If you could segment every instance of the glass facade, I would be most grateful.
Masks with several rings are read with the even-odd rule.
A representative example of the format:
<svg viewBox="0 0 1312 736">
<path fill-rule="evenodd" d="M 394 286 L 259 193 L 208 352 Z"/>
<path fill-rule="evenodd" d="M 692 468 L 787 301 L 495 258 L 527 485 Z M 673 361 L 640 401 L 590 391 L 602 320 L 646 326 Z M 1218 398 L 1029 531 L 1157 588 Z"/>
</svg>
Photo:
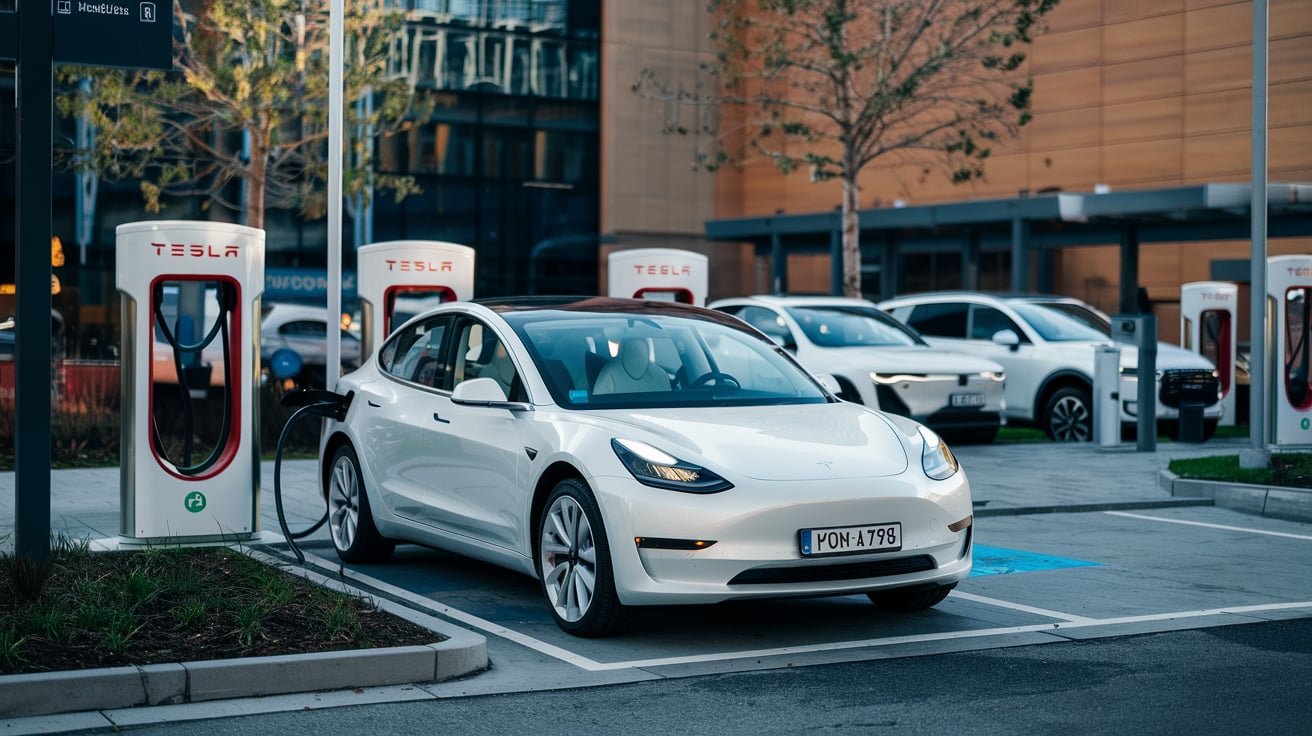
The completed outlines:
<svg viewBox="0 0 1312 736">
<path fill-rule="evenodd" d="M 399 3 L 411 16 L 405 32 L 394 40 L 389 61 L 389 74 L 407 80 L 433 114 L 404 131 L 377 140 L 378 169 L 381 173 L 413 176 L 423 191 L 398 202 L 381 192 L 373 209 L 373 241 L 407 238 L 447 240 L 468 245 L 477 250 L 476 295 L 495 296 L 540 291 L 597 293 L 596 239 L 599 226 L 599 0 L 407 0 Z M 530 271 L 569 275 L 565 283 L 532 284 Z M 577 239 L 585 245 L 573 248 L 549 247 L 559 238 Z M 544 256 L 533 260 L 535 245 Z"/>
</svg>

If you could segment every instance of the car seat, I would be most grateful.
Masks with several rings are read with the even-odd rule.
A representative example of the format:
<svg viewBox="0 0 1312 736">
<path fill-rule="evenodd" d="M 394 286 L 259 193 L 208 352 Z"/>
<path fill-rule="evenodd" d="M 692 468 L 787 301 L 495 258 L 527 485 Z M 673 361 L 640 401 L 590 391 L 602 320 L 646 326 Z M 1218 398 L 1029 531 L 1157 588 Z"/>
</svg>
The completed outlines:
<svg viewBox="0 0 1312 736">
<path fill-rule="evenodd" d="M 593 395 L 608 394 L 671 391 L 669 375 L 652 361 L 649 343 L 645 338 L 627 338 L 620 342 L 618 354 L 602 367 L 593 389 Z"/>
</svg>

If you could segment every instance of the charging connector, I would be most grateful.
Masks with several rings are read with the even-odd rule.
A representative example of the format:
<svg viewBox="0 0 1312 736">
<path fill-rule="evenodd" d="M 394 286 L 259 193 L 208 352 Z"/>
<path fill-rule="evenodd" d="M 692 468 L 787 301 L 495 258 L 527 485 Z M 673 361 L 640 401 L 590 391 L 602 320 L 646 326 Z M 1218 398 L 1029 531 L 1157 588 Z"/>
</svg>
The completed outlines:
<svg viewBox="0 0 1312 736">
<path fill-rule="evenodd" d="M 281 485 L 281 463 L 286 442 L 295 423 L 308 416 L 314 416 L 342 421 L 346 416 L 355 393 L 350 391 L 345 395 L 322 389 L 299 389 L 283 396 L 280 402 L 282 406 L 295 409 L 284 425 L 277 444 L 274 471 L 274 491 L 276 511 L 281 530 L 289 547 L 300 564 L 304 564 L 305 558 L 295 541 L 304 538 L 318 530 L 328 521 L 328 511 L 326 507 L 322 517 L 308 529 L 295 533 L 290 532 L 284 510 Z"/>
</svg>

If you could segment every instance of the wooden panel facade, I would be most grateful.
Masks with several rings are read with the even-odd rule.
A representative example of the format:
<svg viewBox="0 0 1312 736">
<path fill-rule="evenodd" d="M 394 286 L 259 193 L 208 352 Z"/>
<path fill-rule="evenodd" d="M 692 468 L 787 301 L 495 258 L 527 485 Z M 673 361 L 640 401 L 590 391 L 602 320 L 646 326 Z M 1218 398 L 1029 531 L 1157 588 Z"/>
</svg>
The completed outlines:
<svg viewBox="0 0 1312 736">
<path fill-rule="evenodd" d="M 1245 0 L 1063 0 L 1049 18 L 1049 31 L 1035 42 L 1027 68 L 1034 81 L 1034 120 L 1020 139 L 999 147 L 982 181 L 953 187 L 939 169 L 910 161 L 876 162 L 862 177 L 861 206 L 885 205 L 899 199 L 915 204 L 999 196 L 1050 188 L 1087 192 L 1097 183 L 1120 189 L 1248 180 L 1250 161 L 1252 3 Z M 1307 0 L 1270 0 L 1270 174 L 1272 181 L 1312 181 L 1312 3 Z M 836 184 L 810 184 L 804 172 L 785 178 L 767 167 L 756 167 L 720 174 L 720 186 L 743 196 L 735 207 L 722 195 L 717 216 L 830 210 L 840 201 Z M 1210 261 L 1247 257 L 1247 244 L 1144 245 L 1141 274 L 1153 273 L 1149 294 L 1165 306 L 1178 298 L 1179 282 L 1210 277 Z M 1119 292 L 1116 246 L 1071 248 L 1059 254 L 1055 288 L 1114 310 Z M 827 269 L 800 267 L 790 281 L 795 290 L 827 289 Z M 1271 241 L 1271 253 L 1309 251 L 1312 245 L 1306 240 Z M 810 284 L 809 273 L 822 273 L 825 279 Z"/>
</svg>

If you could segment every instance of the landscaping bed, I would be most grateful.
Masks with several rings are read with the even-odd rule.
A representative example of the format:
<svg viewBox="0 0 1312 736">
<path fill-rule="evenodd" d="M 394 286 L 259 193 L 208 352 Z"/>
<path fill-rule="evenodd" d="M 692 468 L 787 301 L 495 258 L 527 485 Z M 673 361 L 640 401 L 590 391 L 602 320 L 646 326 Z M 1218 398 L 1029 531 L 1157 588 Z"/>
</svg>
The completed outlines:
<svg viewBox="0 0 1312 736">
<path fill-rule="evenodd" d="M 224 548 L 166 549 L 92 554 L 85 543 L 61 539 L 55 544 L 44 585 L 36 586 L 41 574 L 7 555 L 0 557 L 0 675 L 106 667 L 429 644 L 445 637 L 376 608 L 368 599 L 326 589 L 236 551 Z"/>
<path fill-rule="evenodd" d="M 1299 488 L 1312 488 L 1312 453 L 1297 453 L 1293 454 L 1272 454 L 1270 468 L 1240 468 L 1238 455 L 1226 455 L 1187 459 L 1172 460 L 1168 467 L 1171 472 L 1184 479 L 1210 480 L 1260 485 Z"/>
</svg>

